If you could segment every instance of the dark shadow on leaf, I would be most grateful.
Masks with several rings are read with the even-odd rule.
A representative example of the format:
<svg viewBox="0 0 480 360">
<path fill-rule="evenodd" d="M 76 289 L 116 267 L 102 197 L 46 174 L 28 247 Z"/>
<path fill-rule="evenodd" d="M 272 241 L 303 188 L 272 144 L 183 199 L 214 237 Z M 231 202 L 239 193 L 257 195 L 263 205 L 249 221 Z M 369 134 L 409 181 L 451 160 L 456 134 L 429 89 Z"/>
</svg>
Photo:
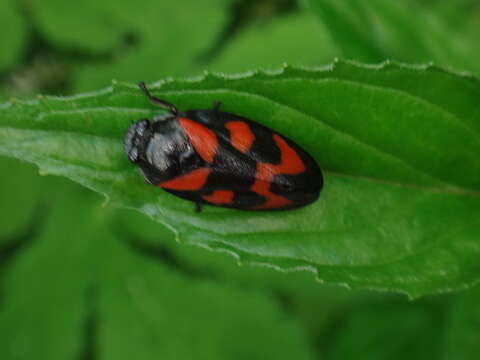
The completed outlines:
<svg viewBox="0 0 480 360">
<path fill-rule="evenodd" d="M 43 225 L 47 216 L 46 205 L 41 204 L 36 207 L 30 220 L 26 226 L 18 233 L 6 239 L 2 239 L 0 242 L 0 306 L 3 298 L 2 281 L 9 267 L 16 257 L 29 246 L 32 244 L 40 233 Z"/>
<path fill-rule="evenodd" d="M 77 360 L 94 360 L 98 359 L 98 337 L 99 321 L 100 317 L 98 309 L 98 294 L 99 288 L 96 283 L 92 283 L 88 289 L 85 298 L 85 305 L 87 309 L 84 325 L 83 336 L 83 347 Z"/>
<path fill-rule="evenodd" d="M 168 267 L 172 270 L 185 276 L 191 278 L 213 280 L 218 280 L 219 276 L 214 271 L 210 270 L 201 269 L 188 263 L 181 259 L 170 249 L 166 246 L 160 243 L 153 244 L 148 241 L 133 234 L 121 224 L 116 223 L 112 223 L 110 227 L 113 234 L 132 250 L 137 253 L 147 257 Z"/>
<path fill-rule="evenodd" d="M 297 304 L 295 298 L 289 293 L 283 290 L 279 289 L 272 289 L 271 294 L 274 299 L 279 306 L 279 308 L 283 310 L 283 312 L 287 314 L 294 315 L 296 312 Z"/>
</svg>

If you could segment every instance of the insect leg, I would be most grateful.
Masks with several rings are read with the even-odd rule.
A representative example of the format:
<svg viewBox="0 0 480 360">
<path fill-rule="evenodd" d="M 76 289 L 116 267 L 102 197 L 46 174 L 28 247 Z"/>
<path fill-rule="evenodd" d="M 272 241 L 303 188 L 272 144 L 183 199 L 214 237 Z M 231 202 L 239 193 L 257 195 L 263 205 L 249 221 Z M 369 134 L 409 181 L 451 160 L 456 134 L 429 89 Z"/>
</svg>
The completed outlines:
<svg viewBox="0 0 480 360">
<path fill-rule="evenodd" d="M 202 209 L 201 205 L 199 201 L 196 201 L 195 204 L 195 211 L 196 213 L 200 213 L 202 210 Z"/>
<path fill-rule="evenodd" d="M 157 115 L 152 118 L 152 122 L 160 122 L 165 121 L 171 119 L 175 117 L 175 115 L 171 113 L 167 113 L 165 114 L 161 114 Z"/>
<path fill-rule="evenodd" d="M 212 109 L 213 107 L 213 111 L 218 112 L 221 105 L 221 102 L 219 101 L 214 101 L 213 104 Z"/>
<path fill-rule="evenodd" d="M 154 105 L 168 109 L 172 114 L 177 115 L 178 111 L 176 107 L 172 104 L 157 98 L 151 95 L 144 82 L 141 82 L 137 84 L 142 91 L 148 98 L 150 102 Z"/>
</svg>

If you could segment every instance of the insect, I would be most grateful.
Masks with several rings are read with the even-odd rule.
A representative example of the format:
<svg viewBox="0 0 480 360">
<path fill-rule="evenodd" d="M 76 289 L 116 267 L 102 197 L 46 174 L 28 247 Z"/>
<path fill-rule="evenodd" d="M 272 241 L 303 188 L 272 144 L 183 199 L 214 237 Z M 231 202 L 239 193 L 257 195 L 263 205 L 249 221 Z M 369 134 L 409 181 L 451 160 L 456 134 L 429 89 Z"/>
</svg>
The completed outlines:
<svg viewBox="0 0 480 360">
<path fill-rule="evenodd" d="M 285 210 L 298 208 L 310 204 L 318 198 L 323 185 L 323 176 L 320 168 L 314 159 L 305 151 L 292 141 L 269 128 L 238 115 L 220 111 L 220 102 L 214 102 L 212 109 L 179 111 L 174 105 L 152 96 L 143 82 L 137 84 L 152 104 L 167 109 L 167 113 L 155 116 L 151 119 L 141 119 L 134 122 L 127 131 L 124 138 L 124 150 L 130 161 L 138 167 L 146 182 L 160 187 L 176 196 L 195 202 L 197 211 L 201 211 L 201 204 L 211 205 L 246 210 Z"/>
</svg>

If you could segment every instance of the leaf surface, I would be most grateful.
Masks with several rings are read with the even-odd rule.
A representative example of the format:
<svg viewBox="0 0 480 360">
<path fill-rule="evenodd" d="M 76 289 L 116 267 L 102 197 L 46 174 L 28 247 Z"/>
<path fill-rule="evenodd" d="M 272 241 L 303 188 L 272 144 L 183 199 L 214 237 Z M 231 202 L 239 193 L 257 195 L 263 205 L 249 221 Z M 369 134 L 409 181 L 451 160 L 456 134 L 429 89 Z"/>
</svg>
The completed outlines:
<svg viewBox="0 0 480 360">
<path fill-rule="evenodd" d="M 359 61 L 369 62 L 373 63 L 390 59 L 400 61 L 422 63 L 430 61 L 434 61 L 438 64 L 476 72 L 480 70 L 478 65 L 480 56 L 476 46 L 478 34 L 467 29 L 458 29 L 447 16 L 442 16 L 440 11 L 424 5 L 416 1 L 373 0 L 368 2 L 359 0 L 307 0 L 307 7 L 327 26 L 336 45 L 342 51 L 339 55 Z M 461 19 L 466 22 L 467 16 Z"/>
<path fill-rule="evenodd" d="M 452 73 L 433 67 L 414 67 L 391 64 L 367 67 L 345 62 L 323 69 L 305 70 L 288 67 L 277 73 L 254 73 L 248 76 L 227 77 L 210 75 L 196 80 L 159 82 L 153 89 L 156 95 L 174 103 L 181 109 L 206 108 L 215 100 L 223 101 L 222 109 L 251 118 L 293 139 L 313 155 L 325 171 L 325 187 L 318 201 L 302 210 L 279 212 L 249 212 L 209 207 L 199 214 L 193 213 L 193 204 L 175 197 L 153 186 L 148 186 L 122 153 L 122 136 L 132 120 L 158 113 L 132 84 L 120 84 L 102 91 L 69 98 L 47 98 L 27 103 L 7 103 L 2 107 L 0 123 L 0 153 L 21 158 L 39 165 L 41 172 L 65 176 L 107 196 L 114 204 L 139 210 L 173 229 L 180 241 L 230 252 L 246 263 L 261 263 L 280 269 L 307 269 L 315 272 L 320 280 L 350 286 L 399 291 L 414 296 L 463 288 L 477 281 L 480 246 L 478 239 L 480 170 L 479 105 L 480 85 L 477 79 Z"/>
<path fill-rule="evenodd" d="M 376 297 L 372 299 L 367 299 L 345 306 L 341 312 L 340 320 L 335 324 L 333 333 L 324 347 L 323 357 L 328 360 L 341 359 L 402 359 L 409 358 L 420 359 L 424 358 L 435 359 L 451 359 L 472 360 L 477 358 L 480 345 L 478 339 L 480 332 L 480 313 L 478 309 L 478 303 L 480 299 L 480 288 L 477 286 L 463 292 L 451 295 L 437 296 L 415 301 L 408 301 L 394 297 Z"/>
<path fill-rule="evenodd" d="M 207 70 L 226 72 L 228 73 L 245 71 L 252 68 L 273 69 L 280 67 L 285 63 L 317 66 L 329 63 L 338 53 L 329 37 L 328 32 L 315 16 L 304 11 L 286 16 L 278 17 L 265 24 L 255 24 L 238 33 L 225 47 L 221 53 L 208 65 Z"/>
<path fill-rule="evenodd" d="M 15 1 L 11 0 L 4 0 L 0 2 L 0 22 L 5 30 L 0 33 L 0 71 L 4 71 L 9 67 L 15 64 L 18 60 L 25 44 L 26 36 L 26 31 L 24 19 L 19 14 Z"/>
<path fill-rule="evenodd" d="M 75 359 L 79 358 L 144 360 L 156 358 L 179 359 L 244 359 L 287 358 L 312 359 L 311 351 L 297 322 L 280 309 L 273 296 L 254 289 L 241 289 L 201 273 L 187 273 L 165 261 L 145 254 L 134 247 L 117 232 L 118 223 L 112 222 L 114 215 L 113 209 L 102 207 L 97 196 L 66 181 L 49 177 L 49 186 L 44 189 L 43 196 L 48 205 L 45 209 L 47 215 L 25 245 L 8 258 L 8 263 L 2 261 L 4 253 L 0 242 L 0 351 L 1 359 Z M 11 207 L 18 206 L 13 199 L 2 199 Z M 39 176 L 30 171 L 29 180 L 38 181 Z"/>
</svg>

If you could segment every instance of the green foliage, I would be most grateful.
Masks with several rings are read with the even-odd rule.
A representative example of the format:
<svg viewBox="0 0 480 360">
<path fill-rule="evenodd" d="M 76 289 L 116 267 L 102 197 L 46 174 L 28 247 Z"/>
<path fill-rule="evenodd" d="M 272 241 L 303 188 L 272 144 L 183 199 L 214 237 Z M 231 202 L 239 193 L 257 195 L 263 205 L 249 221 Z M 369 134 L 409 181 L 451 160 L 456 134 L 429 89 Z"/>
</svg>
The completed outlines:
<svg viewBox="0 0 480 360">
<path fill-rule="evenodd" d="M 344 321 L 340 322 L 339 328 L 333 338 L 325 359 L 366 359 L 370 360 L 383 359 L 427 358 L 432 359 L 475 359 L 480 349 L 479 337 L 479 312 L 476 307 L 480 299 L 480 288 L 476 287 L 459 295 L 439 298 L 432 298 L 412 303 L 406 303 L 393 299 L 381 301 L 361 301 L 348 308 Z"/>
<path fill-rule="evenodd" d="M 352 308 L 348 317 L 342 325 L 342 329 L 333 340 L 331 349 L 326 359 L 331 360 L 351 359 L 368 360 L 386 359 L 399 360 L 407 358 L 422 358 L 437 359 L 442 355 L 440 344 L 442 339 L 443 309 L 438 305 L 427 303 L 406 304 L 398 301 L 389 301 L 385 302 L 376 302 L 361 303 Z"/>
<path fill-rule="evenodd" d="M 480 300 L 480 287 L 476 286 L 473 290 L 458 295 L 452 303 L 451 309 L 446 317 L 446 323 L 448 327 L 446 331 L 444 353 L 446 358 L 453 358 L 461 360 L 474 359 L 478 354 L 480 350 L 480 344 L 478 341 L 480 334 L 480 312 L 477 306 Z"/>
<path fill-rule="evenodd" d="M 330 62 L 336 54 L 334 46 L 330 41 L 326 30 L 312 15 L 304 13 L 298 13 L 273 20 L 266 25 L 256 24 L 235 37 L 226 48 L 213 62 L 208 65 L 208 70 L 229 72 L 236 71 L 246 71 L 260 68 L 269 69 L 281 67 L 286 62 L 291 64 L 316 65 Z M 298 51 L 298 49 L 308 49 L 308 51 Z"/>
<path fill-rule="evenodd" d="M 342 52 L 342 55 L 352 59 L 368 62 L 378 62 L 389 58 L 397 60 L 412 62 L 424 62 L 435 61 L 440 64 L 478 72 L 480 69 L 478 59 L 480 55 L 475 45 L 478 38 L 478 32 L 472 33 L 462 32 L 452 27 L 449 23 L 449 18 L 436 13 L 432 14 L 431 9 L 423 7 L 416 1 L 395 1 L 373 0 L 367 2 L 359 0 L 306 0 L 309 6 L 329 28 L 332 36 Z"/>
<path fill-rule="evenodd" d="M 116 43 L 121 45 L 121 39 L 127 37 L 127 43 L 122 47 L 117 44 L 117 50 L 122 56 L 117 58 L 114 54 L 114 62 L 75 65 L 73 79 L 76 91 L 92 90 L 106 86 L 114 79 L 129 81 L 154 81 L 161 77 L 195 72 L 201 69 L 198 59 L 225 22 L 225 4 L 218 0 L 199 1 L 193 0 L 184 0 L 181 8 L 175 2 L 150 0 L 133 9 L 129 0 L 100 2 L 103 9 L 98 11 L 98 0 L 87 1 L 88 7 L 82 3 L 78 8 L 84 9 L 86 18 L 91 13 L 96 14 L 97 18 L 92 19 L 93 26 L 91 34 L 85 34 L 74 29 L 58 36 L 59 45 L 67 47 L 71 44 L 75 44 L 75 34 L 83 34 L 78 40 L 79 46 L 88 47 L 97 45 L 102 48 L 112 50 Z M 58 6 L 45 7 L 39 0 L 39 9 L 44 9 L 46 15 L 58 18 L 58 13 L 74 26 L 84 27 L 84 19 L 78 17 L 77 8 L 58 0 Z M 47 17 L 42 23 L 54 29 L 60 27 Z M 111 34 L 103 40 L 98 34 Z M 134 37 L 129 41 L 134 42 L 128 46 L 128 36 Z M 105 22 L 106 13 L 108 17 L 112 23 Z"/>
<path fill-rule="evenodd" d="M 0 17 L 5 29 L 0 42 L 0 99 L 33 98 L 36 94 L 70 95 L 86 91 L 96 91 L 67 98 L 40 96 L 37 99 L 0 104 L 0 154 L 37 164 L 42 175 L 58 174 L 106 196 L 101 206 L 97 194 L 55 176 L 38 176 L 38 170 L 12 159 L 0 158 L 0 359 L 477 359 L 480 332 L 478 306 L 479 80 L 431 66 L 399 66 L 388 62 L 434 63 L 457 71 L 480 71 L 478 47 L 480 8 L 476 0 L 217 0 L 171 2 L 147 0 L 143 2 L 87 0 L 73 3 L 58 0 L 0 1 Z M 247 116 L 292 138 L 313 154 L 325 171 L 325 187 L 319 200 L 305 209 L 284 213 L 251 213 L 205 206 L 203 214 L 193 213 L 193 205 L 148 185 L 124 156 L 121 141 L 131 120 L 157 113 L 133 84 L 141 80 L 152 82 L 166 77 L 194 76 L 191 80 L 169 79 L 156 82 L 155 94 L 176 103 L 181 109 L 209 107 L 214 99 L 223 101 L 222 109 Z M 468 289 L 457 293 L 410 301 L 389 291 L 407 293 L 411 297 Z M 372 288 L 382 293 L 328 287 L 314 281 L 312 271 L 324 282 L 352 288 Z M 384 66 L 339 61 L 328 67 L 335 56 Z M 205 70 L 231 74 L 198 76 Z"/>
<path fill-rule="evenodd" d="M 276 213 L 246 212 L 210 207 L 200 214 L 194 214 L 191 202 L 181 200 L 157 188 L 145 186 L 140 176 L 123 155 L 121 143 L 123 134 L 131 119 L 152 115 L 156 111 L 134 86 L 121 84 L 102 92 L 65 99 L 47 98 L 33 102 L 6 104 L 0 130 L 0 153 L 25 159 L 37 164 L 43 173 L 62 175 L 104 194 L 113 204 L 136 209 L 171 227 L 180 241 L 234 253 L 245 262 L 262 263 L 284 269 L 301 268 L 315 271 L 320 280 L 350 286 L 401 291 L 412 297 L 462 288 L 477 281 L 474 270 L 479 249 L 476 239 L 479 167 L 476 159 L 480 149 L 476 119 L 480 82 L 434 68 L 417 68 L 392 65 L 369 68 L 341 62 L 326 70 L 312 71 L 289 68 L 275 74 L 260 74 L 232 79 L 212 75 L 197 81 L 173 81 L 159 84 L 154 93 L 177 104 L 181 109 L 206 107 L 215 100 L 223 101 L 225 110 L 252 118 L 298 141 L 318 160 L 325 170 L 325 188 L 319 201 L 299 211 Z"/>
<path fill-rule="evenodd" d="M 19 60 L 22 51 L 25 44 L 25 24 L 23 19 L 19 16 L 13 0 L 4 0 L 0 2 L 0 22 L 4 30 L 0 34 L 0 42 L 1 46 L 0 57 L 0 72 L 13 65 Z"/>
<path fill-rule="evenodd" d="M 111 208 L 102 207 L 96 196 L 58 180 L 49 184 L 44 193 L 43 204 L 49 218 L 29 242 L 24 254 L 12 265 L 2 279 L 2 306 L 0 310 L 0 344 L 2 359 L 72 359 L 87 351 L 94 351 L 105 359 L 145 359 L 160 358 L 191 359 L 195 357 L 209 359 L 261 359 L 284 356 L 288 358 L 311 359 L 310 350 L 297 323 L 281 313 L 272 296 L 263 295 L 256 289 L 240 289 L 215 280 L 213 276 L 191 273 L 182 273 L 145 255 L 116 230 L 117 225 L 112 222 L 116 215 Z M 40 180 L 33 169 L 21 169 L 25 177 L 18 185 L 27 188 L 29 183 Z M 15 206 L 15 199 L 4 199 L 4 206 Z M 86 344 L 93 348 L 81 349 Z M 98 340 L 88 340 L 93 335 Z M 51 341 L 52 337 L 63 341 Z M 1 165 L 10 165 L 3 160 Z"/>
</svg>

